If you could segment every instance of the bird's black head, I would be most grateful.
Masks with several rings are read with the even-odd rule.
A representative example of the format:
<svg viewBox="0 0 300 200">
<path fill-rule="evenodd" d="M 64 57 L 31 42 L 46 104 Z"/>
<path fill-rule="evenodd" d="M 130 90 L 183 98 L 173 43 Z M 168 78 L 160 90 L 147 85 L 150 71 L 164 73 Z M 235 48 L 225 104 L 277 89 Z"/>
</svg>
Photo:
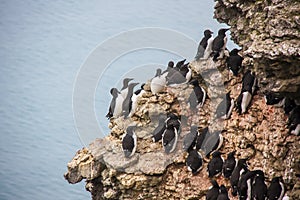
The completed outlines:
<svg viewBox="0 0 300 200">
<path fill-rule="evenodd" d="M 254 171 L 256 175 L 257 176 L 263 178 L 264 178 L 264 172 L 261 170 L 256 170 Z"/>
<path fill-rule="evenodd" d="M 247 167 L 247 160 L 245 159 L 241 159 L 238 161 L 238 165 L 243 167 Z"/>
<path fill-rule="evenodd" d="M 123 85 L 122 89 L 125 89 L 128 85 L 128 83 L 132 80 L 134 79 L 132 78 L 127 78 L 123 79 Z"/>
<path fill-rule="evenodd" d="M 235 150 L 231 152 L 228 154 L 228 157 L 231 158 L 235 156 L 236 151 Z"/>
<path fill-rule="evenodd" d="M 156 71 L 155 77 L 157 77 L 161 75 L 162 70 L 161 70 L 159 67 Z"/>
<path fill-rule="evenodd" d="M 140 83 L 130 83 L 128 87 L 129 88 L 133 88 Z"/>
<path fill-rule="evenodd" d="M 271 181 L 272 183 L 279 182 L 282 180 L 282 177 L 273 177 Z"/>
<path fill-rule="evenodd" d="M 173 61 L 169 61 L 168 66 L 168 67 L 173 68 L 174 66 L 174 62 Z"/>
<path fill-rule="evenodd" d="M 227 28 L 225 29 L 223 28 L 218 31 L 218 35 L 225 35 L 226 31 L 230 30 Z"/>
<path fill-rule="evenodd" d="M 228 54 L 231 56 L 238 55 L 238 52 L 241 51 L 236 48 L 232 49 L 234 50 L 230 50 L 232 51 Z"/>
<path fill-rule="evenodd" d="M 119 92 L 116 88 L 111 88 L 110 93 L 112 96 L 115 96 L 120 93 Z"/>
<path fill-rule="evenodd" d="M 211 37 L 213 33 L 211 30 L 208 29 L 204 31 L 204 36 L 207 37 Z"/>
<path fill-rule="evenodd" d="M 215 151 L 212 155 L 212 157 L 217 157 L 221 156 L 221 153 L 219 151 Z"/>
<path fill-rule="evenodd" d="M 225 186 L 223 185 L 221 185 L 220 188 L 220 193 L 224 193 L 222 194 L 227 193 L 227 190 Z"/>
<path fill-rule="evenodd" d="M 168 113 L 167 116 L 168 118 L 173 119 L 178 119 L 178 116 L 173 113 Z"/>
</svg>

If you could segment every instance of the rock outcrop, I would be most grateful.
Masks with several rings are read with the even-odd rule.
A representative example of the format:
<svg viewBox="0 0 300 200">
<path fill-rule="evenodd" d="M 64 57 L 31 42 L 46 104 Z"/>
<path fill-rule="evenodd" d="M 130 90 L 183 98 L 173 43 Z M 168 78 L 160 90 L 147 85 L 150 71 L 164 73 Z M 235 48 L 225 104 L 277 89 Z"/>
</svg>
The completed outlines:
<svg viewBox="0 0 300 200">
<path fill-rule="evenodd" d="M 300 100 L 300 17 L 300 5 L 299 1 L 290 0 L 286 1 L 282 0 L 268 0 L 256 1 L 234 0 L 216 0 L 215 11 L 215 17 L 219 22 L 226 23 L 230 26 L 231 34 L 233 41 L 241 47 L 242 47 L 245 58 L 245 64 L 249 66 L 253 66 L 253 70 L 257 73 L 262 90 L 269 90 L 283 94 L 295 99 Z"/>
<path fill-rule="evenodd" d="M 300 144 L 297 136 L 290 135 L 285 127 L 287 119 L 282 109 L 266 105 L 261 93 L 256 94 L 248 113 L 240 116 L 234 111 L 232 117 L 226 121 L 214 119 L 214 111 L 216 103 L 220 101 L 219 97 L 227 91 L 231 89 L 231 96 L 236 99 L 241 89 L 242 74 L 235 78 L 225 67 L 224 59 L 215 63 L 210 59 L 206 61 L 193 62 L 189 65 L 193 69 L 194 77 L 201 74 L 203 86 L 208 92 L 209 99 L 207 99 L 203 107 L 199 109 L 196 113 L 191 111 L 185 101 L 191 91 L 191 86 L 184 84 L 175 88 L 169 87 L 161 94 L 154 95 L 150 92 L 148 83 L 145 87 L 146 93 L 138 100 L 138 107 L 132 118 L 125 119 L 121 117 L 110 121 L 111 134 L 105 138 L 98 139 L 91 143 L 87 149 L 85 148 L 79 151 L 68 165 L 68 171 L 64 177 L 71 183 L 76 183 L 85 178 L 87 183 L 85 188 L 92 193 L 93 199 L 197 199 L 202 198 L 210 185 L 209 179 L 206 171 L 207 161 L 200 173 L 194 176 L 188 171 L 184 161 L 188 153 L 182 151 L 182 140 L 189 130 L 191 125 L 197 125 L 201 128 L 208 126 L 212 129 L 221 130 L 225 140 L 221 151 L 224 155 L 236 149 L 238 158 L 248 158 L 250 169 L 261 169 L 265 172 L 268 182 L 274 176 L 282 176 L 290 192 L 297 181 L 295 174 L 300 172 L 299 166 Z M 161 142 L 153 143 L 151 137 L 151 133 L 158 124 L 157 117 L 160 113 L 173 112 L 179 114 L 183 123 L 182 131 L 175 153 L 165 154 Z M 135 123 L 137 127 L 136 133 L 138 138 L 137 153 L 132 157 L 126 160 L 121 149 L 121 138 L 127 126 Z M 217 180 L 219 184 L 224 183 L 229 189 L 229 181 L 220 176 Z M 222 81 L 216 81 L 220 76 L 222 77 Z"/>
<path fill-rule="evenodd" d="M 109 125 L 111 132 L 107 137 L 93 141 L 88 147 L 78 151 L 75 156 L 68 164 L 68 171 L 64 177 L 73 184 L 86 179 L 86 189 L 91 192 L 93 200 L 104 199 L 203 199 L 210 184 L 206 170 L 209 158 L 205 158 L 203 169 L 197 175 L 192 175 L 185 165 L 187 153 L 182 150 L 182 141 L 185 135 L 189 132 L 191 125 L 197 125 L 200 129 L 209 126 L 209 130 L 216 130 L 221 132 L 225 140 L 220 150 L 224 159 L 229 152 L 236 150 L 236 158 L 247 158 L 250 170 L 261 169 L 265 173 L 268 186 L 273 176 L 282 176 L 290 199 L 300 199 L 300 180 L 295 176 L 300 174 L 300 144 L 299 137 L 289 133 L 286 125 L 288 120 L 282 108 L 275 107 L 266 105 L 263 92 L 269 90 L 289 95 L 295 99 L 300 99 L 299 37 L 300 33 L 299 8 L 300 4 L 296 1 L 255 1 L 233 0 L 219 0 L 216 4 L 215 16 L 220 22 L 224 22 L 230 25 L 233 40 L 243 48 L 244 62 L 244 70 L 249 69 L 255 71 L 260 83 L 260 87 L 247 112 L 241 115 L 234 111 L 228 120 L 216 119 L 214 114 L 217 106 L 226 92 L 231 91 L 231 96 L 236 100 L 240 92 L 243 73 L 235 77 L 227 69 L 225 63 L 226 58 L 213 62 L 211 58 L 207 60 L 193 61 L 189 65 L 193 72 L 193 77 L 198 79 L 201 85 L 207 91 L 208 97 L 203 107 L 192 111 L 186 101 L 192 90 L 192 85 L 185 84 L 175 87 L 166 87 L 162 93 L 155 95 L 151 93 L 148 82 L 144 87 L 146 91 L 139 99 L 137 109 L 133 116 L 126 119 L 122 117 L 110 120 Z M 175 152 L 168 154 L 164 152 L 161 142 L 156 143 L 152 142 L 152 132 L 158 124 L 158 114 L 174 112 L 181 117 L 182 129 Z M 136 153 L 130 158 L 126 159 L 121 149 L 121 139 L 127 127 L 132 124 L 136 125 L 137 145 Z M 216 178 L 218 183 L 230 187 L 230 182 L 222 176 Z M 238 198 L 230 196 L 231 200 Z"/>
</svg>

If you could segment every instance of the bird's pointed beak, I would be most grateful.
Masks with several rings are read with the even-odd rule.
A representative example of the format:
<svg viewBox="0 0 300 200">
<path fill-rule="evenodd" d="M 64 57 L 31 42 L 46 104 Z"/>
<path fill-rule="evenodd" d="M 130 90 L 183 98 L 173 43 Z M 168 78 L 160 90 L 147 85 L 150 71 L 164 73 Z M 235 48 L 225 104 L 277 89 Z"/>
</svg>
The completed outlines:
<svg viewBox="0 0 300 200">
<path fill-rule="evenodd" d="M 228 29 L 225 29 L 225 32 L 229 30 L 230 30 L 230 28 L 226 28 Z"/>
</svg>

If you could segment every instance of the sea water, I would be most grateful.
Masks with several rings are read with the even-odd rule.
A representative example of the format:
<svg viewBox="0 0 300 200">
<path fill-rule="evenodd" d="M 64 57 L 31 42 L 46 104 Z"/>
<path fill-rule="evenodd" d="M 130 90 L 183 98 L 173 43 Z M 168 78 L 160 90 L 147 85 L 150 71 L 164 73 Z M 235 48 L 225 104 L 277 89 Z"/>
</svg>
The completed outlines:
<svg viewBox="0 0 300 200">
<path fill-rule="evenodd" d="M 78 71 L 93 50 L 101 43 L 114 35 L 134 29 L 149 27 L 159 27 L 176 31 L 183 33 L 198 42 L 202 37 L 204 29 L 209 28 L 216 33 L 219 28 L 228 26 L 217 23 L 213 18 L 214 1 L 188 0 L 163 0 L 142 1 L 136 0 L 108 1 L 100 0 L 79 1 L 71 0 L 60 1 L 26 0 L 2 0 L 0 6 L 0 89 L 1 93 L 0 116 L 0 128 L 1 132 L 0 149 L 0 200 L 14 200 L 18 199 L 29 200 L 35 199 L 39 200 L 66 199 L 79 200 L 92 198 L 84 188 L 84 182 L 74 185 L 69 185 L 62 175 L 67 171 L 67 162 L 75 155 L 76 151 L 84 146 L 78 135 L 76 125 L 73 118 L 72 99 L 72 94 Z M 153 76 L 158 66 L 162 68 L 171 60 L 179 60 L 182 56 L 155 49 L 143 49 L 122 56 L 108 66 L 113 70 L 100 80 L 95 93 L 95 114 L 100 128 L 104 135 L 109 133 L 106 116 L 110 99 L 109 89 L 115 86 L 120 87 L 122 79 L 127 75 L 132 76 L 142 75 L 142 81 Z M 137 66 L 149 66 L 152 70 L 146 73 Z M 129 74 L 130 70 L 136 68 L 135 74 Z M 231 49 L 235 45 L 231 42 L 227 45 Z M 111 48 L 118 48 L 117 45 Z"/>
</svg>

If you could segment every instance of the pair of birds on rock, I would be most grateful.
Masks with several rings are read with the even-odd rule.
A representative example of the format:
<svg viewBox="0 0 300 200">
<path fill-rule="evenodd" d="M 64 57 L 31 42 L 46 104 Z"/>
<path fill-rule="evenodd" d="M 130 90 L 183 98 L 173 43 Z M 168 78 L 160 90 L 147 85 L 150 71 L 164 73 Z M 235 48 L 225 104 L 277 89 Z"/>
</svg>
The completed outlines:
<svg viewBox="0 0 300 200">
<path fill-rule="evenodd" d="M 181 84 L 186 83 L 190 81 L 192 75 L 192 71 L 189 67 L 189 63 L 185 63 L 186 59 L 179 61 L 174 67 L 174 62 L 172 61 L 169 62 L 166 70 L 162 72 L 162 70 L 161 69 L 157 69 L 156 74 L 151 80 L 150 87 L 152 94 L 156 94 L 162 92 L 166 86 L 175 86 Z"/>
<path fill-rule="evenodd" d="M 272 92 L 267 92 L 265 95 L 266 104 L 269 105 L 273 105 L 276 107 L 283 107 L 286 114 L 289 116 L 287 125 L 288 125 L 289 132 L 294 135 L 299 136 L 300 132 L 300 105 L 296 105 L 295 101 L 292 99 L 276 93 Z"/>
<path fill-rule="evenodd" d="M 223 58 L 225 49 L 226 47 L 227 40 L 226 31 L 230 30 L 228 29 L 220 29 L 216 38 L 213 38 L 212 34 L 214 33 L 210 30 L 205 30 L 204 32 L 204 36 L 200 42 L 198 48 L 197 55 L 196 53 L 195 60 L 197 61 L 201 59 L 207 59 L 211 56 L 213 56 L 213 60 L 215 61 L 219 58 Z"/>
<path fill-rule="evenodd" d="M 228 29 L 220 29 L 216 38 L 212 37 L 213 32 L 208 29 L 204 31 L 204 36 L 201 40 L 198 46 L 198 50 L 196 55 L 195 58 L 196 61 L 201 60 L 205 60 L 212 56 L 214 61 L 215 61 L 220 58 L 224 57 L 226 46 L 227 40 L 226 31 L 230 30 Z M 241 50 L 239 50 L 235 48 L 229 53 L 229 57 L 226 60 L 227 66 L 234 76 L 237 76 L 240 69 L 241 69 L 242 65 L 243 58 L 237 53 Z"/>
<path fill-rule="evenodd" d="M 223 142 L 223 137 L 220 132 L 216 132 L 210 133 L 209 129 L 207 127 L 203 129 L 199 132 L 197 126 L 192 126 L 189 133 L 184 137 L 183 144 L 183 150 L 187 151 L 188 155 L 186 159 L 186 164 L 188 168 L 188 170 L 192 172 L 192 174 L 196 174 L 202 169 L 203 163 L 203 158 L 202 154 L 207 157 L 212 153 L 214 155 L 221 146 L 222 146 Z"/>
<path fill-rule="evenodd" d="M 165 152 L 170 153 L 174 151 L 176 147 L 179 135 L 180 135 L 181 129 L 181 122 L 178 116 L 173 113 L 169 113 L 166 115 L 161 113 L 158 117 L 158 125 L 154 130 L 152 133 L 152 138 L 153 142 L 157 142 L 161 140 L 162 140 L 162 144 Z"/>
<path fill-rule="evenodd" d="M 217 118 L 219 118 L 228 119 L 230 116 L 235 106 L 239 114 L 247 113 L 246 112 L 249 106 L 257 88 L 257 80 L 254 73 L 252 73 L 249 69 L 244 75 L 242 81 L 242 88 L 240 94 L 237 99 L 236 106 L 233 99 L 233 98 L 230 97 L 230 92 L 228 92 L 220 103 L 217 107 L 216 114 Z"/>
<path fill-rule="evenodd" d="M 153 141 L 156 142 L 162 140 L 162 144 L 165 152 L 170 153 L 174 151 L 176 147 L 178 139 L 180 133 L 180 129 L 181 123 L 179 118 L 173 113 L 169 113 L 166 119 L 164 119 L 165 115 L 163 114 L 159 115 L 159 122 L 158 127 L 154 130 L 153 135 Z M 135 130 L 135 126 L 128 126 L 122 138 L 122 149 L 124 153 L 124 156 L 128 158 L 134 155 L 137 145 L 137 137 L 134 130 Z M 163 122 L 162 124 L 162 120 L 163 118 Z"/>
<path fill-rule="evenodd" d="M 110 91 L 111 96 L 112 94 L 112 99 L 109 108 L 109 110 L 106 116 L 109 119 L 113 117 L 116 118 L 122 116 L 127 117 L 132 114 L 132 111 L 135 110 L 137 96 L 142 94 L 143 90 L 143 84 L 140 89 L 135 92 L 133 91 L 135 86 L 139 84 L 140 83 L 131 83 L 129 84 L 130 81 L 134 79 L 130 78 L 125 78 L 123 81 L 123 86 L 119 92 L 117 88 L 112 88 Z"/>
</svg>

